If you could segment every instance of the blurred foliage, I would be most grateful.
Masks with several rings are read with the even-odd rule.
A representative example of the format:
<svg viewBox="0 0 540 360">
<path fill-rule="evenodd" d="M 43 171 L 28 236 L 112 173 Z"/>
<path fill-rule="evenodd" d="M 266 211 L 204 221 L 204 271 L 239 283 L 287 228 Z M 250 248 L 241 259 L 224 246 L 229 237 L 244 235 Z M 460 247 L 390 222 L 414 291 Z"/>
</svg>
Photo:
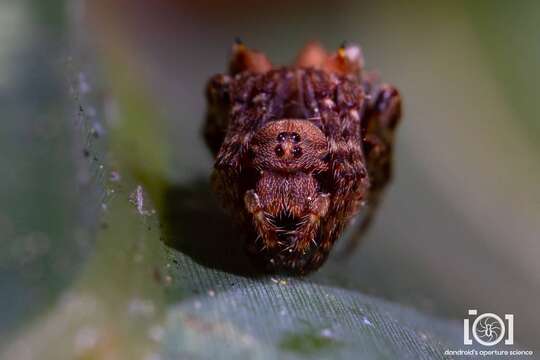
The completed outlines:
<svg viewBox="0 0 540 360">
<path fill-rule="evenodd" d="M 523 134 L 538 132 L 533 82 L 540 72 L 529 73 L 538 54 L 531 45 L 536 4 L 475 3 L 434 6 L 395 3 L 361 4 L 339 2 L 330 9 L 318 3 L 307 12 L 302 6 L 292 6 L 289 12 L 250 10 L 251 17 L 230 10 L 224 18 L 219 7 L 179 2 L 171 7 L 103 1 L 73 3 L 65 10 L 61 1 L 0 4 L 0 9 L 19 15 L 13 40 L 0 53 L 10 57 L 5 85 L 0 86 L 0 102 L 7 131 L 0 131 L 0 240 L 0 309 L 1 358 L 39 359 L 300 358 L 442 358 L 445 348 L 459 348 L 462 341 L 461 319 L 468 308 L 515 313 L 520 342 L 537 347 L 535 309 L 539 282 L 535 270 L 538 247 L 526 242 L 535 234 L 535 204 L 509 201 L 535 195 L 537 153 L 527 152 Z M 337 44 L 346 36 L 363 42 L 369 60 L 390 82 L 397 82 L 405 95 L 406 114 L 399 145 L 397 180 L 380 220 L 359 253 L 347 259 L 332 258 L 320 272 L 305 278 L 252 275 L 228 218 L 219 211 L 206 180 L 211 162 L 198 133 L 204 104 L 202 89 L 206 76 L 225 67 L 226 41 L 243 29 L 249 41 L 258 41 L 280 60 L 292 57 L 295 46 L 313 35 Z M 528 168 L 528 173 L 510 177 L 515 190 L 509 193 L 504 171 Z M 502 203 L 524 216 L 507 217 Z M 515 243 L 508 245 L 505 235 L 517 228 Z M 321 33 L 322 19 L 336 26 Z M 497 150 L 517 143 L 512 154 Z M 285 44 L 277 32 L 291 34 Z M 515 163 L 509 162 L 524 152 L 528 155 Z M 511 51 L 502 51 L 500 43 L 508 43 Z M 531 131 L 514 130 L 524 123 Z M 481 133 L 488 119 L 492 127 Z"/>
<path fill-rule="evenodd" d="M 514 119 L 524 124 L 524 131 L 530 143 L 538 147 L 540 134 L 540 113 L 536 103 L 536 91 L 537 85 L 540 81 L 540 72 L 535 69 L 540 60 L 540 44 L 536 41 L 530 41 L 538 32 L 538 15 L 540 11 L 540 3 L 533 1 L 523 1 L 515 3 L 501 1 L 495 2 L 487 2 L 466 2 L 472 19 L 471 23 L 477 32 L 493 70 L 495 77 L 503 84 L 502 88 L 513 108 L 515 115 Z"/>
</svg>

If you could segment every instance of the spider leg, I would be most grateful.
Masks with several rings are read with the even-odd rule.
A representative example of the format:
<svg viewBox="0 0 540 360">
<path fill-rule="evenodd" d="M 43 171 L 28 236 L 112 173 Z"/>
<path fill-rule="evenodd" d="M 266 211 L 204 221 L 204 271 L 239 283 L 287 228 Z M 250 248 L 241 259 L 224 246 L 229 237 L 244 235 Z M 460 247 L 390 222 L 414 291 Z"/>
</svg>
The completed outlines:
<svg viewBox="0 0 540 360">
<path fill-rule="evenodd" d="M 392 160 L 393 154 L 394 132 L 401 115 L 401 99 L 397 90 L 389 85 L 381 85 L 372 98 L 372 102 L 368 104 L 362 120 L 363 150 L 366 159 L 370 182 L 370 190 L 366 200 L 366 213 L 359 224 L 351 235 L 342 253 L 349 254 L 355 249 L 372 224 L 381 202 L 383 193 L 392 176 Z"/>
<path fill-rule="evenodd" d="M 319 175 L 319 181 L 322 191 L 330 194 L 330 205 L 325 217 L 320 220 L 320 231 L 322 235 L 316 250 L 305 265 L 306 269 L 314 269 L 318 267 L 325 261 L 332 246 L 349 220 L 365 199 L 369 185 L 366 166 L 360 139 L 361 128 L 359 112 L 362 108 L 364 101 L 362 86 L 355 81 L 350 79 L 337 83 L 331 83 L 332 76 L 330 72 L 319 72 L 307 69 L 303 83 L 303 103 L 314 124 L 324 132 L 328 142 L 328 153 L 325 159 L 328 165 L 328 170 Z M 329 81 L 332 85 L 328 88 Z"/>
<path fill-rule="evenodd" d="M 245 193 L 244 200 L 245 206 L 247 210 L 253 217 L 253 222 L 258 234 L 262 239 L 263 249 L 270 249 L 276 247 L 279 243 L 274 231 L 275 226 L 265 213 L 258 195 L 254 190 L 249 190 Z"/>
<path fill-rule="evenodd" d="M 272 108 L 279 99 L 275 97 L 264 97 L 260 101 L 254 102 L 249 100 L 261 80 L 261 75 L 246 74 L 234 79 L 229 89 L 229 97 L 234 100 L 229 107 L 228 122 L 225 135 L 218 150 L 214 167 L 213 183 L 216 192 L 222 194 L 222 203 L 225 208 L 242 211 L 244 207 L 243 192 L 249 189 L 250 184 L 245 184 L 247 177 L 243 166 L 248 160 L 248 150 L 250 142 L 256 131 L 267 120 L 269 113 L 266 109 Z"/>
<path fill-rule="evenodd" d="M 248 101 L 259 77 L 256 75 L 262 75 L 272 69 L 272 65 L 263 53 L 247 48 L 238 38 L 233 46 L 231 59 L 229 63 L 229 71 L 230 75 L 220 74 L 213 76 L 209 81 L 206 88 L 207 108 L 208 108 L 204 130 L 204 137 L 214 156 L 217 156 L 219 150 L 226 139 L 225 138 L 230 123 L 236 120 L 230 120 L 231 115 L 246 109 L 246 101 Z M 244 72 L 249 73 L 239 81 L 239 85 L 233 80 L 233 76 Z M 245 129 L 244 133 L 250 132 L 250 129 Z M 229 142 L 236 141 L 229 139 Z"/>
<path fill-rule="evenodd" d="M 309 206 L 309 212 L 297 229 L 294 231 L 297 236 L 297 238 L 302 240 L 295 243 L 294 246 L 295 250 L 301 252 L 306 252 L 314 242 L 316 242 L 315 238 L 321 222 L 321 218 L 325 217 L 328 211 L 330 203 L 330 194 L 322 194 L 313 199 Z"/>
<path fill-rule="evenodd" d="M 224 140 L 228 124 L 228 117 L 230 110 L 230 93 L 229 88 L 232 78 L 227 75 L 219 74 L 212 77 L 209 81 L 206 88 L 207 110 L 206 119 L 203 131 L 205 140 L 213 155 L 216 156 Z"/>
<path fill-rule="evenodd" d="M 364 155 L 359 139 L 360 135 L 360 115 L 358 111 L 363 105 L 362 89 L 352 82 L 341 82 L 333 92 L 317 92 L 318 86 L 315 73 L 309 85 L 314 91 L 306 91 L 306 95 L 312 93 L 307 100 L 309 107 L 320 114 L 322 127 L 328 140 L 328 173 L 324 174 L 321 182 L 331 195 L 331 205 L 321 224 L 323 236 L 317 249 L 313 255 L 307 267 L 314 268 L 319 266 L 325 261 L 332 246 L 342 230 L 364 201 L 368 193 L 369 183 Z"/>
</svg>

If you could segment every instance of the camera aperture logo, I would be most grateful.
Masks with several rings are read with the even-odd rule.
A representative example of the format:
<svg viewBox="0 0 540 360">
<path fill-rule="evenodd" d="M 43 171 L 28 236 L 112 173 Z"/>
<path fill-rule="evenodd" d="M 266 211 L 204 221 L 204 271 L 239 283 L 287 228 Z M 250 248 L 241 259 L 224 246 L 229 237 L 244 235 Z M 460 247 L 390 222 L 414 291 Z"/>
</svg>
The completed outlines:
<svg viewBox="0 0 540 360">
<path fill-rule="evenodd" d="M 514 314 L 508 314 L 500 315 L 493 313 L 485 313 L 479 314 L 476 309 L 470 309 L 463 321 L 463 343 L 466 348 L 458 349 L 447 349 L 443 355 L 462 356 L 533 356 L 533 350 L 522 350 L 511 347 L 514 343 Z M 499 344 L 497 349 L 489 348 Z"/>
<path fill-rule="evenodd" d="M 514 343 L 513 327 L 514 321 L 514 316 L 511 314 L 505 314 L 504 317 L 506 321 L 503 321 L 501 317 L 493 313 L 484 313 L 479 316 L 477 310 L 468 310 L 468 316 L 476 316 L 472 323 L 472 328 L 470 325 L 470 318 L 464 318 L 464 345 L 473 345 L 473 339 L 478 343 L 485 346 L 492 346 L 498 344 L 504 339 L 504 345 L 513 345 Z"/>
</svg>

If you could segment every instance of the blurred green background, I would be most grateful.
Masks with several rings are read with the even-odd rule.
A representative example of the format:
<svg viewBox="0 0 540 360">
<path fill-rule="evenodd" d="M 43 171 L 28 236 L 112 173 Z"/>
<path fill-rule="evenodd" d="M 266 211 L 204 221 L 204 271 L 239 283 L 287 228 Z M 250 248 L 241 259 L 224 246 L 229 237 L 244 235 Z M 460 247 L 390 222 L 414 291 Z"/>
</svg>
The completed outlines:
<svg viewBox="0 0 540 360">
<path fill-rule="evenodd" d="M 0 10 L 0 357 L 8 359 L 50 359 L 289 358 L 443 358 L 443 350 L 462 346 L 462 320 L 468 309 L 515 315 L 515 339 L 521 348 L 540 349 L 539 333 L 540 271 L 540 110 L 536 97 L 540 76 L 540 5 L 535 1 L 416 2 L 294 1 L 196 1 L 30 1 L 2 0 Z M 288 63 L 307 40 L 318 39 L 331 49 L 346 39 L 362 45 L 368 69 L 380 71 L 382 78 L 402 90 L 405 115 L 398 135 L 395 178 L 374 226 L 356 253 L 345 259 L 335 256 L 318 272 L 305 278 L 255 277 L 244 274 L 229 220 L 221 214 L 206 184 L 213 163 L 200 135 L 204 109 L 203 89 L 208 76 L 224 70 L 233 37 L 239 36 L 249 45 L 267 52 L 275 63 Z"/>
</svg>

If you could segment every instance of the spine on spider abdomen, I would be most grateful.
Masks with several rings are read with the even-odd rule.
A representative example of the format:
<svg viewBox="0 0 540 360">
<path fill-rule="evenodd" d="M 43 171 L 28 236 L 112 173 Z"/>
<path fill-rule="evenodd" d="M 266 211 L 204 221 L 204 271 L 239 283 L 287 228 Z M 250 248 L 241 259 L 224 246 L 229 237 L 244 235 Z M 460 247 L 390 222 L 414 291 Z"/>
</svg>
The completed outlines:
<svg viewBox="0 0 540 360">
<path fill-rule="evenodd" d="M 229 74 L 222 74 L 212 77 L 207 88 L 208 109 L 205 127 L 205 138 L 216 158 L 213 176 L 214 189 L 247 235 L 246 246 L 251 257 L 268 270 L 305 273 L 320 267 L 349 220 L 365 205 L 366 215 L 360 226 L 361 233 L 366 230 L 375 212 L 383 191 L 391 176 L 392 148 L 396 126 L 401 115 L 401 99 L 396 89 L 388 85 L 379 85 L 373 75 L 363 73 L 363 61 L 360 49 L 353 45 L 344 45 L 335 53 L 329 54 L 317 44 L 309 43 L 292 66 L 274 67 L 264 55 L 238 43 L 234 45 Z"/>
</svg>

